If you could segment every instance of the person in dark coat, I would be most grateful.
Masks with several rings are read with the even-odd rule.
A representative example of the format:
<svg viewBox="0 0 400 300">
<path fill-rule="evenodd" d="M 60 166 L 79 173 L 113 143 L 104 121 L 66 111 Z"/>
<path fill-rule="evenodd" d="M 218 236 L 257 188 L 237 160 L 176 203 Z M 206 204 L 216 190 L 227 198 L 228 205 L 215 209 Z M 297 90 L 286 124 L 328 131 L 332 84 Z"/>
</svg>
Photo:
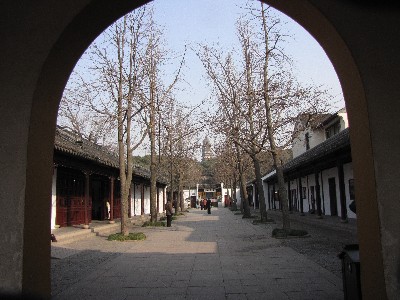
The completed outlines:
<svg viewBox="0 0 400 300">
<path fill-rule="evenodd" d="M 206 204 L 208 214 L 211 214 L 211 201 L 208 197 Z"/>
<path fill-rule="evenodd" d="M 200 204 L 201 210 L 205 209 L 204 206 L 203 199 L 200 199 Z"/>
<path fill-rule="evenodd" d="M 165 207 L 167 220 L 167 227 L 171 227 L 172 217 L 173 213 L 173 209 L 171 201 L 168 199 Z"/>
</svg>

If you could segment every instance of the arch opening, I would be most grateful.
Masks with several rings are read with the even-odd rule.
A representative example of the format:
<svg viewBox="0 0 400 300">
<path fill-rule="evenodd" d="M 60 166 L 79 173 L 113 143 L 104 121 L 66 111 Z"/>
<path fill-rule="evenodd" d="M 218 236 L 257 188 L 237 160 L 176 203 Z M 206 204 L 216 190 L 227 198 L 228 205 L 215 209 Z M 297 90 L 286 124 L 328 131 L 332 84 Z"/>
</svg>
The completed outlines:
<svg viewBox="0 0 400 300">
<path fill-rule="evenodd" d="M 112 4 L 107 1 L 93 1 L 85 7 L 76 7 L 76 17 L 68 19 L 68 25 L 59 30 L 59 38 L 50 51 L 42 67 L 35 87 L 29 124 L 24 211 L 22 290 L 27 293 L 48 295 L 50 290 L 49 281 L 50 270 L 48 257 L 50 257 L 49 245 L 50 215 L 48 207 L 48 193 L 51 189 L 53 140 L 58 105 L 68 77 L 79 57 L 97 35 L 119 17 L 147 2 L 120 1 Z M 385 295 L 383 270 L 381 253 L 380 228 L 375 189 L 375 174 L 369 125 L 368 112 L 363 84 L 355 61 L 345 42 L 323 13 L 323 8 L 318 8 L 309 2 L 295 1 L 290 3 L 270 0 L 265 2 L 291 17 L 310 32 L 325 50 L 336 70 L 342 86 L 352 128 L 351 133 L 352 151 L 355 158 L 355 174 L 360 180 L 356 188 L 356 194 L 367 199 L 365 206 L 361 205 L 358 229 L 361 248 L 361 260 L 364 264 L 363 283 L 377 295 Z M 365 256 L 367 249 L 377 254 L 373 262 Z M 376 274 L 375 281 L 366 275 L 370 272 Z M 37 199 L 46 199 L 38 202 Z"/>
</svg>

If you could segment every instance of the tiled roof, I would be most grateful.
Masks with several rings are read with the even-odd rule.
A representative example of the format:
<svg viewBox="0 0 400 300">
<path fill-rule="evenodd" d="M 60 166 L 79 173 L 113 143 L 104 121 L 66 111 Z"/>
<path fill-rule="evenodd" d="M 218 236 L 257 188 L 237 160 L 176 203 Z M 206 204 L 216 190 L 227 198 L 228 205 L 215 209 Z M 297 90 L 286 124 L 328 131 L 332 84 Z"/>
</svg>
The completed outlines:
<svg viewBox="0 0 400 300">
<path fill-rule="evenodd" d="M 62 152 L 72 155 L 76 156 L 100 163 L 110 167 L 119 168 L 119 162 L 118 157 L 114 152 L 110 151 L 105 147 L 96 144 L 85 139 L 81 139 L 78 135 L 72 132 L 62 129 L 58 127 L 56 130 L 55 141 L 55 149 Z"/>
<path fill-rule="evenodd" d="M 82 158 L 110 167 L 119 169 L 119 160 L 117 155 L 112 151 L 106 147 L 98 145 L 85 139 L 80 138 L 78 134 L 57 127 L 55 137 L 55 145 L 54 143 L 55 150 L 72 155 L 77 157 Z M 142 167 L 135 165 L 134 167 L 133 174 L 149 179 L 150 177 L 150 171 Z"/>
<path fill-rule="evenodd" d="M 283 167 L 285 173 L 297 167 L 310 163 L 319 159 L 322 159 L 328 155 L 344 148 L 350 146 L 349 128 L 347 128 L 342 131 L 328 139 L 322 143 L 314 147 L 302 154 L 287 163 Z"/>
<path fill-rule="evenodd" d="M 343 108 L 341 109 L 335 113 L 330 115 L 327 115 L 325 119 L 321 120 L 320 124 L 318 125 L 321 127 L 328 125 L 329 123 L 339 117 L 339 113 L 346 113 L 346 108 Z"/>
</svg>

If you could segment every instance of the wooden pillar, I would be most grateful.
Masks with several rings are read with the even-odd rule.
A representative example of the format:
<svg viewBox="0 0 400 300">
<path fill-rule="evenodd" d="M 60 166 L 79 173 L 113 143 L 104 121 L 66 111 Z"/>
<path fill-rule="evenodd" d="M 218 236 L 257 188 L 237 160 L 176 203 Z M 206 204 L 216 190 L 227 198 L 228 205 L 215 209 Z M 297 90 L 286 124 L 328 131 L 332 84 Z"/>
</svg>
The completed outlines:
<svg viewBox="0 0 400 300">
<path fill-rule="evenodd" d="M 347 215 L 346 199 L 345 188 L 344 173 L 343 164 L 342 162 L 338 162 L 337 165 L 338 172 L 339 186 L 339 190 L 341 209 L 341 221 L 343 222 L 348 222 Z"/>
<path fill-rule="evenodd" d="M 114 202 L 114 177 L 110 177 L 110 222 L 114 222 L 113 218 Z"/>
<path fill-rule="evenodd" d="M 268 200 L 268 209 L 271 210 L 271 202 L 270 189 L 269 182 L 267 182 L 267 192 L 268 196 L 267 194 Z"/>
<path fill-rule="evenodd" d="M 84 205 L 84 227 L 82 228 L 89 229 L 88 208 L 90 193 L 90 172 L 88 171 L 84 171 L 85 177 L 85 186 Z"/>
<path fill-rule="evenodd" d="M 275 188 L 275 184 L 273 184 L 272 187 L 273 196 L 272 205 L 274 210 L 276 210 L 276 199 Z"/>
<path fill-rule="evenodd" d="M 134 182 L 133 187 L 133 212 L 135 216 L 136 214 L 136 185 Z"/>
<path fill-rule="evenodd" d="M 144 183 L 141 183 L 141 215 L 144 215 Z"/>
<path fill-rule="evenodd" d="M 159 213 L 159 189 L 160 188 L 156 187 L 157 195 L 156 196 L 157 202 L 156 206 L 157 212 L 157 217 Z"/>
<path fill-rule="evenodd" d="M 128 218 L 131 218 L 132 216 L 131 210 L 132 204 L 131 206 L 132 198 L 132 192 L 131 190 L 132 184 L 131 182 L 130 187 L 128 193 Z"/>
<path fill-rule="evenodd" d="M 317 214 L 318 218 L 322 218 L 321 207 L 321 198 L 320 191 L 319 176 L 318 172 L 315 172 L 315 193 L 317 208 Z"/>
<path fill-rule="evenodd" d="M 166 197 L 166 190 L 164 186 L 163 191 L 163 211 L 165 211 Z"/>
<path fill-rule="evenodd" d="M 324 188 L 323 173 L 322 169 L 320 173 L 321 182 L 321 186 L 322 202 L 322 212 L 324 216 L 325 214 L 325 203 Z"/>
<path fill-rule="evenodd" d="M 292 205 L 291 192 L 290 183 L 290 179 L 288 179 L 288 196 L 289 208 L 289 212 L 292 213 Z"/>
<path fill-rule="evenodd" d="M 304 216 L 303 205 L 303 195 L 302 191 L 303 189 L 302 184 L 302 180 L 301 175 L 298 180 L 299 184 L 298 182 L 299 189 L 300 203 L 300 215 L 303 216 Z"/>
</svg>

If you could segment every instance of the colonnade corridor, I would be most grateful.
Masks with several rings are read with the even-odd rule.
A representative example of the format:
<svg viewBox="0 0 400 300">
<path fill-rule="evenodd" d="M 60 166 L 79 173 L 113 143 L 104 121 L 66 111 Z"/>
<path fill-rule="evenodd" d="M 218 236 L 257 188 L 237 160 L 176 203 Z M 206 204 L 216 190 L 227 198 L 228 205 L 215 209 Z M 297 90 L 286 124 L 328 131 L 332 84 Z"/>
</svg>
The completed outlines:
<svg viewBox="0 0 400 300">
<path fill-rule="evenodd" d="M 253 225 L 250 219 L 245 219 L 226 208 L 213 208 L 210 215 L 205 210 L 193 209 L 174 220 L 171 227 L 145 227 L 133 226 L 132 231 L 144 232 L 148 238 L 144 241 L 126 242 L 110 242 L 102 235 L 64 244 L 52 243 L 52 299 L 275 299 L 343 299 L 342 279 L 285 244 L 284 240 L 271 238 L 271 231 L 280 224 Z"/>
</svg>

